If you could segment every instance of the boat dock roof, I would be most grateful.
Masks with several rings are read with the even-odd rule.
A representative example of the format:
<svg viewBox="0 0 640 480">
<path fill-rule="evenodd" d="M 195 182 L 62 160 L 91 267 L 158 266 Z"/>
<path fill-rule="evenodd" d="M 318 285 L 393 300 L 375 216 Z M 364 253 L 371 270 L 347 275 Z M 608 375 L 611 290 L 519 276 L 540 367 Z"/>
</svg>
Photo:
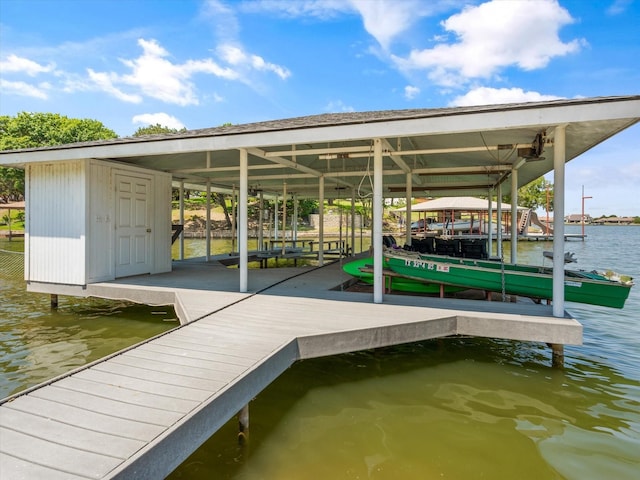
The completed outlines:
<svg viewBox="0 0 640 480">
<path fill-rule="evenodd" d="M 160 275 L 147 275 L 87 286 L 89 295 L 127 299 L 152 304 L 175 304 L 184 324 L 138 345 L 9 398 L 0 405 L 0 470 L 5 478 L 161 478 L 169 474 L 201 444 L 297 360 L 456 335 L 467 335 L 562 344 L 581 344 L 583 327 L 574 319 L 553 317 L 551 306 L 530 304 L 445 299 L 402 295 L 385 295 L 383 304 L 371 303 L 371 294 L 343 291 L 338 287 L 351 278 L 342 272 L 340 260 L 325 266 L 250 270 L 249 293 L 237 293 L 239 270 L 190 260 L 176 263 L 173 272 Z"/>
</svg>

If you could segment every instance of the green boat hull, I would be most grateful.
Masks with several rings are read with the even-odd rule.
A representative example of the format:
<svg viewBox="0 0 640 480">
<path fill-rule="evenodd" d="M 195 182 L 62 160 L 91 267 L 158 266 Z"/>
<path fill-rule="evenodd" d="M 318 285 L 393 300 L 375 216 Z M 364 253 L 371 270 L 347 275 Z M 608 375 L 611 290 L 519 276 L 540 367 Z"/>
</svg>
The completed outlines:
<svg viewBox="0 0 640 480">
<path fill-rule="evenodd" d="M 433 255 L 401 255 L 385 254 L 385 267 L 408 279 L 413 279 L 496 292 L 503 292 L 507 294 L 524 296 L 536 299 L 553 299 L 553 284 L 552 271 L 548 268 L 524 265 L 503 264 L 499 262 L 465 259 Z M 622 309 L 629 294 L 632 282 L 621 282 L 609 280 L 603 276 L 592 272 L 574 271 L 565 271 L 565 301 L 597 305 Z"/>
<path fill-rule="evenodd" d="M 423 280 L 416 280 L 399 277 L 392 278 L 392 290 L 410 293 L 440 293 L 440 284 L 436 283 L 428 283 Z M 373 283 L 373 273 L 363 272 L 359 269 L 373 266 L 373 258 L 364 258 L 355 260 L 343 265 L 343 271 L 348 274 L 359 279 L 363 282 L 372 285 Z M 445 292 L 449 293 L 464 290 L 464 288 L 452 286 L 445 286 Z"/>
</svg>

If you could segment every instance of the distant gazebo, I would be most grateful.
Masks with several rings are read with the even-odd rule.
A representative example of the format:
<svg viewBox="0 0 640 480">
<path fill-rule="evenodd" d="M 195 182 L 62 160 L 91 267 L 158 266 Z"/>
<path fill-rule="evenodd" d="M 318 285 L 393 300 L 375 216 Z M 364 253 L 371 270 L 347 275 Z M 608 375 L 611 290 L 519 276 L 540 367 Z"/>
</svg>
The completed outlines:
<svg viewBox="0 0 640 480">
<path fill-rule="evenodd" d="M 411 206 L 411 213 L 417 212 L 420 215 L 417 223 L 416 233 L 420 233 L 427 230 L 428 223 L 427 218 L 429 213 L 434 213 L 435 217 L 430 218 L 432 223 L 453 225 L 455 227 L 456 222 L 460 225 L 468 225 L 468 230 L 472 230 L 482 232 L 483 226 L 488 221 L 489 209 L 489 200 L 475 197 L 442 197 L 436 199 L 428 200 Z M 511 205 L 506 203 L 501 203 L 501 207 L 503 214 L 511 212 Z M 491 210 L 497 213 L 498 206 L 497 202 L 491 201 Z M 392 211 L 400 213 L 407 211 L 407 207 L 402 207 Z M 527 210 L 527 207 L 518 207 L 518 210 Z M 463 221 L 463 215 L 469 218 Z M 407 219 L 407 221 L 412 221 L 412 219 Z"/>
<path fill-rule="evenodd" d="M 11 241 L 13 237 L 18 236 L 22 236 L 25 234 L 14 234 L 12 230 L 11 218 L 11 214 L 12 210 L 25 210 L 25 201 L 15 202 L 3 204 L 0 204 L 0 210 L 8 210 L 8 232 L 1 231 L 0 235 L 5 236 Z"/>
</svg>

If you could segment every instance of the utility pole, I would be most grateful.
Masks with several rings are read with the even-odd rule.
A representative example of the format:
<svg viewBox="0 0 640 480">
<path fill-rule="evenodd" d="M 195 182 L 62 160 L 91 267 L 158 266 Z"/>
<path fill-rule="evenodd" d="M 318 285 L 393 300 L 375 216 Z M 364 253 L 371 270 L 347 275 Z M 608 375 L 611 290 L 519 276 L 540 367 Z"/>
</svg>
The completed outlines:
<svg viewBox="0 0 640 480">
<path fill-rule="evenodd" d="M 581 217 L 582 237 L 582 242 L 585 239 L 584 222 L 585 215 L 584 210 L 585 199 L 592 199 L 592 197 L 590 196 L 585 196 L 584 193 L 584 185 L 582 185 L 582 210 Z"/>
</svg>

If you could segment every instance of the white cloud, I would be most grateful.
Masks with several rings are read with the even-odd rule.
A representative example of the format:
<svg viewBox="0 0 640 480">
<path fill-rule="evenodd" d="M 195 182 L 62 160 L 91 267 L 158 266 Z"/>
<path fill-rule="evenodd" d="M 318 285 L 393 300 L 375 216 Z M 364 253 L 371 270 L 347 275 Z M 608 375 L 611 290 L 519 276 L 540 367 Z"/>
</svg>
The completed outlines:
<svg viewBox="0 0 640 480">
<path fill-rule="evenodd" d="M 329 113 L 352 112 L 356 111 L 353 107 L 345 105 L 343 101 L 338 100 L 336 101 L 331 101 L 325 106 L 324 110 Z"/>
<path fill-rule="evenodd" d="M 252 0 L 244 0 L 239 7 L 245 13 L 273 14 L 282 16 L 295 18 L 300 17 L 314 17 L 323 20 L 331 19 L 345 12 L 352 12 L 353 8 L 347 1 L 343 0 L 262 0 L 258 1 Z"/>
<path fill-rule="evenodd" d="M 140 124 L 145 126 L 149 126 L 158 124 L 164 127 L 180 130 L 187 127 L 182 122 L 175 117 L 163 112 L 157 113 L 150 113 L 137 115 L 132 118 L 133 125 Z"/>
<path fill-rule="evenodd" d="M 210 58 L 195 60 L 189 60 L 183 63 L 174 63 L 170 60 L 171 54 L 155 40 L 138 39 L 138 44 L 144 51 L 138 58 L 121 60 L 122 64 L 131 69 L 129 74 L 120 74 L 113 72 L 98 72 L 88 69 L 88 74 L 94 86 L 126 102 L 140 103 L 144 96 L 164 102 L 183 106 L 190 105 L 198 105 L 200 101 L 196 85 L 192 79 L 195 74 L 209 74 L 219 78 L 241 81 L 248 83 L 251 72 L 262 71 L 274 73 L 283 80 L 290 75 L 289 69 L 266 61 L 262 57 L 247 53 L 239 47 L 224 45 L 218 49 L 218 53 L 229 66 L 223 66 Z M 126 87 L 134 91 L 125 92 Z"/>
<path fill-rule="evenodd" d="M 399 35 L 409 30 L 419 19 L 436 13 L 449 8 L 459 0 L 359 0 L 244 0 L 238 8 L 245 13 L 275 15 L 293 18 L 315 18 L 325 21 L 347 14 L 358 14 L 362 19 L 364 28 L 380 45 L 383 49 L 387 50 L 391 42 Z"/>
<path fill-rule="evenodd" d="M 417 87 L 409 85 L 406 85 L 404 89 L 404 94 L 406 99 L 411 100 L 413 99 L 420 94 L 420 89 Z"/>
<path fill-rule="evenodd" d="M 520 88 L 499 88 L 479 87 L 471 90 L 465 94 L 457 97 L 450 102 L 450 106 L 462 106 L 485 105 L 511 103 L 520 103 L 561 99 L 561 97 L 550 95 L 544 95 L 534 91 L 525 91 Z"/>
<path fill-rule="evenodd" d="M 227 44 L 218 46 L 217 52 L 223 60 L 235 67 L 241 67 L 247 69 L 253 69 L 259 71 L 270 71 L 274 73 L 282 79 L 288 78 L 292 73 L 284 67 L 271 63 L 267 62 L 260 56 L 248 53 L 238 46 Z"/>
<path fill-rule="evenodd" d="M 54 71 L 55 67 L 53 63 L 45 66 L 31 60 L 11 54 L 4 60 L 0 61 L 0 70 L 4 73 L 23 73 L 33 77 L 41 73 L 46 73 Z"/>
<path fill-rule="evenodd" d="M 532 2 L 528 1 L 507 1 L 493 0 L 477 6 L 469 7 L 443 21 L 442 25 L 445 30 L 454 34 L 457 40 L 453 43 L 440 43 L 433 48 L 412 51 L 407 58 L 393 57 L 399 67 L 406 70 L 419 69 L 427 70 L 429 78 L 437 84 L 447 86 L 460 86 L 475 78 L 489 78 L 505 67 L 515 66 L 523 70 L 531 70 L 545 67 L 553 57 L 566 55 L 579 49 L 582 41 L 576 39 L 564 44 L 557 35 L 561 27 L 573 21 L 569 13 L 554 0 Z"/>
<path fill-rule="evenodd" d="M 362 17 L 364 26 L 368 33 L 373 36 L 382 47 L 386 50 L 393 39 L 400 33 L 408 29 L 419 18 L 420 6 L 420 2 L 413 0 L 405 0 L 401 1 L 393 0 L 381 0 L 377 1 L 365 0 L 351 0 L 352 4 Z"/>
<path fill-rule="evenodd" d="M 128 103 L 135 103 L 137 104 L 142 102 L 142 96 L 135 94 L 127 94 L 113 84 L 118 81 L 117 75 L 104 73 L 95 72 L 91 69 L 88 69 L 87 73 L 94 86 L 118 99 Z M 67 89 L 85 89 L 88 87 L 81 83 L 75 82 L 73 85 L 69 83 Z"/>
<path fill-rule="evenodd" d="M 46 90 L 50 87 L 48 83 L 44 83 L 39 86 L 35 86 L 21 81 L 8 81 L 0 78 L 0 89 L 3 94 L 9 94 L 44 99 L 48 99 L 48 94 Z"/>
<path fill-rule="evenodd" d="M 607 10 L 607 14 L 612 15 L 618 15 L 624 13 L 627 9 L 633 2 L 633 0 L 615 0 L 610 6 Z"/>
<path fill-rule="evenodd" d="M 181 105 L 198 105 L 198 100 L 193 83 L 189 79 L 191 69 L 182 65 L 173 64 L 167 58 L 170 54 L 154 40 L 139 39 L 138 44 L 143 48 L 143 54 L 135 60 L 122 60 L 123 64 L 133 71 L 129 74 L 116 77 L 117 81 L 123 84 L 139 88 L 144 95 L 169 103 Z"/>
</svg>

